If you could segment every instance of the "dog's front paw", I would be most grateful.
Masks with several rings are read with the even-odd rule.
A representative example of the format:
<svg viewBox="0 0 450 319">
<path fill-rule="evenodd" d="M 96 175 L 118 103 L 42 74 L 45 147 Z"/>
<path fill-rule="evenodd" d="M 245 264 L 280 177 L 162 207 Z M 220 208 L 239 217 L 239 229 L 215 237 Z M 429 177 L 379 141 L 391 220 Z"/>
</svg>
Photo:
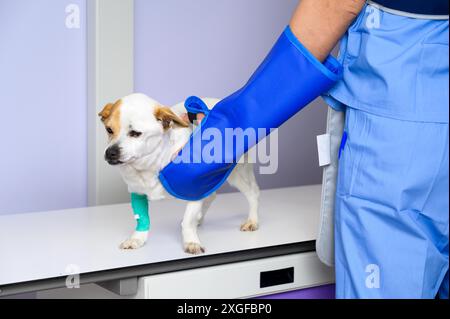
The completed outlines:
<svg viewBox="0 0 450 319">
<path fill-rule="evenodd" d="M 205 252 L 205 250 L 199 243 L 189 242 L 191 243 L 186 243 L 184 246 L 184 251 L 187 253 L 197 255 L 195 254 L 200 254 Z"/>
<path fill-rule="evenodd" d="M 137 249 L 141 247 L 145 244 L 145 241 L 142 240 L 137 238 L 129 238 L 120 244 L 120 249 L 126 250 L 133 249 Z"/>
<path fill-rule="evenodd" d="M 121 243 L 119 247 L 122 249 L 126 250 L 133 249 L 137 249 L 141 247 L 145 244 L 148 237 L 148 231 L 135 231 L 130 237 L 130 238 Z"/>
<path fill-rule="evenodd" d="M 249 232 L 256 231 L 258 228 L 259 227 L 257 222 L 251 220 L 247 220 L 247 221 L 243 223 L 240 227 L 240 230 L 244 232 L 251 231 Z"/>
</svg>

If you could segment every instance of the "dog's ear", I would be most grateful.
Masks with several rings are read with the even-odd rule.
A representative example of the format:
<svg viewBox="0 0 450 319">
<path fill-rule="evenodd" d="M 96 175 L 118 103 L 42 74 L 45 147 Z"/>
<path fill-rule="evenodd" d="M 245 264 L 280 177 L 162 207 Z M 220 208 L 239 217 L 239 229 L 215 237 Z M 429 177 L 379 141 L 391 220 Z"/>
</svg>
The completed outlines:
<svg viewBox="0 0 450 319">
<path fill-rule="evenodd" d="M 103 122 L 111 115 L 112 110 L 114 106 L 114 104 L 112 103 L 108 103 L 98 115 L 101 119 L 102 123 Z"/>
<path fill-rule="evenodd" d="M 183 120 L 173 112 L 170 108 L 161 106 L 158 106 L 155 110 L 154 114 L 156 119 L 162 123 L 163 127 L 165 130 L 170 128 L 172 124 L 172 123 L 181 127 L 188 127 L 189 125 L 188 123 Z"/>
<path fill-rule="evenodd" d="M 109 118 L 114 110 L 115 109 L 121 106 L 122 100 L 120 99 L 114 103 L 108 103 L 99 114 L 98 114 L 102 121 L 105 122 L 105 120 Z"/>
</svg>

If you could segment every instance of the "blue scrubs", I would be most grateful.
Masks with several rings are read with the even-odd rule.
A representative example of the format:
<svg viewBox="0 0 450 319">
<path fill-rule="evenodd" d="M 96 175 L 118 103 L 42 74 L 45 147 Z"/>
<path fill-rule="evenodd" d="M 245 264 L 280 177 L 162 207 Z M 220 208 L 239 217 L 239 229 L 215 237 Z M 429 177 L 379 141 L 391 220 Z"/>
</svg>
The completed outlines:
<svg viewBox="0 0 450 319">
<path fill-rule="evenodd" d="M 437 295 L 448 299 L 449 208 L 449 151 L 448 107 L 449 103 L 448 20 L 423 20 L 404 17 L 387 13 L 367 5 L 341 41 L 340 59 L 344 68 L 344 77 L 325 97 L 330 106 L 346 112 L 345 136 L 342 140 L 335 205 L 335 242 L 336 298 L 433 298 Z"/>
</svg>

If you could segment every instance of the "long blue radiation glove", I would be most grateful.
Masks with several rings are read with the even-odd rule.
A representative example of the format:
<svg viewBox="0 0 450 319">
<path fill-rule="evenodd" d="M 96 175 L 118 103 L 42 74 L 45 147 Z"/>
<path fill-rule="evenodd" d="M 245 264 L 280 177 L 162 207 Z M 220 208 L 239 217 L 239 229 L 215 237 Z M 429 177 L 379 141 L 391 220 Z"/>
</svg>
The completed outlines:
<svg viewBox="0 0 450 319">
<path fill-rule="evenodd" d="M 313 56 L 299 41 L 288 26 L 278 40 L 267 57 L 243 88 L 218 103 L 206 116 L 202 123 L 194 131 L 188 144 L 182 149 L 173 162 L 169 163 L 160 173 L 160 180 L 168 192 L 178 198 L 188 200 L 199 200 L 209 195 L 222 185 L 243 154 L 263 138 L 269 134 L 271 129 L 277 128 L 321 94 L 329 89 L 341 78 L 342 72 L 341 64 L 330 55 L 323 64 Z M 216 145 L 219 138 L 220 150 L 214 146 L 213 162 L 210 155 L 212 138 L 216 139 L 214 145 Z M 234 131 L 235 136 L 234 143 L 229 143 L 230 130 Z M 252 130 L 255 134 L 255 138 L 245 138 L 251 135 L 246 135 L 247 129 Z"/>
</svg>

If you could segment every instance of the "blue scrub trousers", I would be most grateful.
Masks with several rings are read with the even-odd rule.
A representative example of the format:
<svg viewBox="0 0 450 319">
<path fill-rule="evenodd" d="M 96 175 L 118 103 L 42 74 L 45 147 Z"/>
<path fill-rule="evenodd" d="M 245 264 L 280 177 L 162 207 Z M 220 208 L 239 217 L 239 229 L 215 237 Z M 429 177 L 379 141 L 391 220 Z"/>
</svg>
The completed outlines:
<svg viewBox="0 0 450 319">
<path fill-rule="evenodd" d="M 342 142 L 337 185 L 335 213 L 335 244 L 336 298 L 434 298 L 437 294 L 441 298 L 448 298 L 449 189 L 449 132 L 447 123 L 406 121 L 379 116 L 347 106 L 345 129 L 346 138 Z"/>
</svg>

